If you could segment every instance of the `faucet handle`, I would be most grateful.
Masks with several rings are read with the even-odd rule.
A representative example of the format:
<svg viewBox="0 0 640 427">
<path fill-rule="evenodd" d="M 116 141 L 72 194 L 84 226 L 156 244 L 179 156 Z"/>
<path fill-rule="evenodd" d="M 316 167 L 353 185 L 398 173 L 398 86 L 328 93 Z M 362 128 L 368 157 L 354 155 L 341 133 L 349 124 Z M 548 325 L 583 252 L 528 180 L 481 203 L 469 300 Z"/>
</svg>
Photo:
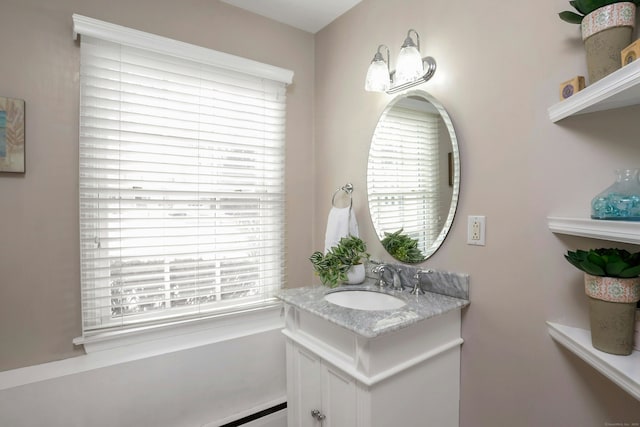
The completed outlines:
<svg viewBox="0 0 640 427">
<path fill-rule="evenodd" d="M 429 269 L 427 270 L 417 270 L 415 274 L 414 275 L 414 279 L 416 279 L 416 281 L 413 289 L 410 293 L 414 295 L 418 295 L 423 294 L 425 293 L 420 286 L 420 280 L 423 274 L 429 274 L 433 273 L 433 270 Z"/>
<path fill-rule="evenodd" d="M 378 274 L 378 286 L 382 288 L 387 284 L 384 280 L 384 272 L 386 269 L 386 265 L 384 264 L 377 264 L 372 270 L 373 273 Z"/>
<path fill-rule="evenodd" d="M 414 278 L 418 279 L 424 274 L 430 274 L 434 272 L 434 270 L 430 269 L 425 270 L 419 269 L 415 271 Z"/>
</svg>

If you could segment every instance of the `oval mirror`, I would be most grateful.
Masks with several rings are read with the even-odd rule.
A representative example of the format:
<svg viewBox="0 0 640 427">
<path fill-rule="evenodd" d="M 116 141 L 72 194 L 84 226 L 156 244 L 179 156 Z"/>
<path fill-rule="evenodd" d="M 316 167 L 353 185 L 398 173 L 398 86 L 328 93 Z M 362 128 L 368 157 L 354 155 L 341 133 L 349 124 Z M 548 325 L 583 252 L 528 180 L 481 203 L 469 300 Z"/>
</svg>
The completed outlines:
<svg viewBox="0 0 640 427">
<path fill-rule="evenodd" d="M 368 158 L 367 181 L 369 211 L 377 235 L 386 251 L 397 260 L 406 263 L 419 263 L 431 256 L 442 244 L 452 224 L 457 206 L 460 180 L 460 164 L 457 140 L 451 120 L 443 106 L 434 98 L 423 91 L 413 91 L 400 95 L 392 100 L 382 114 L 373 134 Z"/>
</svg>

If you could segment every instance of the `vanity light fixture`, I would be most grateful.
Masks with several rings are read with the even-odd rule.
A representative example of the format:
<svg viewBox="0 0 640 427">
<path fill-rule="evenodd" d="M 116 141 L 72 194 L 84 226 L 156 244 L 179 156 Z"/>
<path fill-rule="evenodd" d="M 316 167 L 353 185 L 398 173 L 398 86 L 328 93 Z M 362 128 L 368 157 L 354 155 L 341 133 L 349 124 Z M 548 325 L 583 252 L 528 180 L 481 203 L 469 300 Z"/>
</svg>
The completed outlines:
<svg viewBox="0 0 640 427">
<path fill-rule="evenodd" d="M 436 61 L 431 57 L 422 57 L 420 53 L 420 38 L 418 33 L 414 30 L 410 29 L 398 55 L 396 70 L 390 71 L 389 48 L 385 45 L 380 45 L 369 67 L 366 78 L 365 85 L 365 91 L 384 92 L 392 94 L 428 81 L 434 75 L 436 68 Z M 387 60 L 385 61 L 381 52 L 381 48 L 385 48 L 387 52 Z M 417 45 L 413 40 L 411 36 L 412 32 L 416 35 Z"/>
</svg>

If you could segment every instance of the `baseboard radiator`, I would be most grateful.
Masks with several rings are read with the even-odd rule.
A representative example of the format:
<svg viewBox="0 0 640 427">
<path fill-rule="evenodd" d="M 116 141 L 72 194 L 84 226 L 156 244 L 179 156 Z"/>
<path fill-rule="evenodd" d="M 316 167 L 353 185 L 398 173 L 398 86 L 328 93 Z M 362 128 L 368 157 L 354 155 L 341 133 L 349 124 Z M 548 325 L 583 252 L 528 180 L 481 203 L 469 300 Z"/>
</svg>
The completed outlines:
<svg viewBox="0 0 640 427">
<path fill-rule="evenodd" d="M 286 425 L 286 413 L 287 403 L 285 402 L 274 406 L 225 424 L 220 426 L 221 427 L 285 427 Z"/>
</svg>

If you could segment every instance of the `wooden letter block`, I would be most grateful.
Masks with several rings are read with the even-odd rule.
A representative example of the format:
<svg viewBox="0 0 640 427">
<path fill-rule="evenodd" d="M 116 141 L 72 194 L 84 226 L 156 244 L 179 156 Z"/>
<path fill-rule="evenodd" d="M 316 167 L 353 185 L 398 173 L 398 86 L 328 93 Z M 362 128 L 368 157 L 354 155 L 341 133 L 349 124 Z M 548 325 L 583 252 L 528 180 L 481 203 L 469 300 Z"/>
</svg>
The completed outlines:
<svg viewBox="0 0 640 427">
<path fill-rule="evenodd" d="M 621 59 L 623 67 L 634 61 L 640 57 L 640 40 L 637 40 L 625 48 L 621 52 Z"/>
<path fill-rule="evenodd" d="M 572 79 L 562 83 L 560 86 L 560 95 L 561 101 L 568 98 L 579 91 L 585 88 L 585 80 L 583 76 L 577 76 Z"/>
</svg>

